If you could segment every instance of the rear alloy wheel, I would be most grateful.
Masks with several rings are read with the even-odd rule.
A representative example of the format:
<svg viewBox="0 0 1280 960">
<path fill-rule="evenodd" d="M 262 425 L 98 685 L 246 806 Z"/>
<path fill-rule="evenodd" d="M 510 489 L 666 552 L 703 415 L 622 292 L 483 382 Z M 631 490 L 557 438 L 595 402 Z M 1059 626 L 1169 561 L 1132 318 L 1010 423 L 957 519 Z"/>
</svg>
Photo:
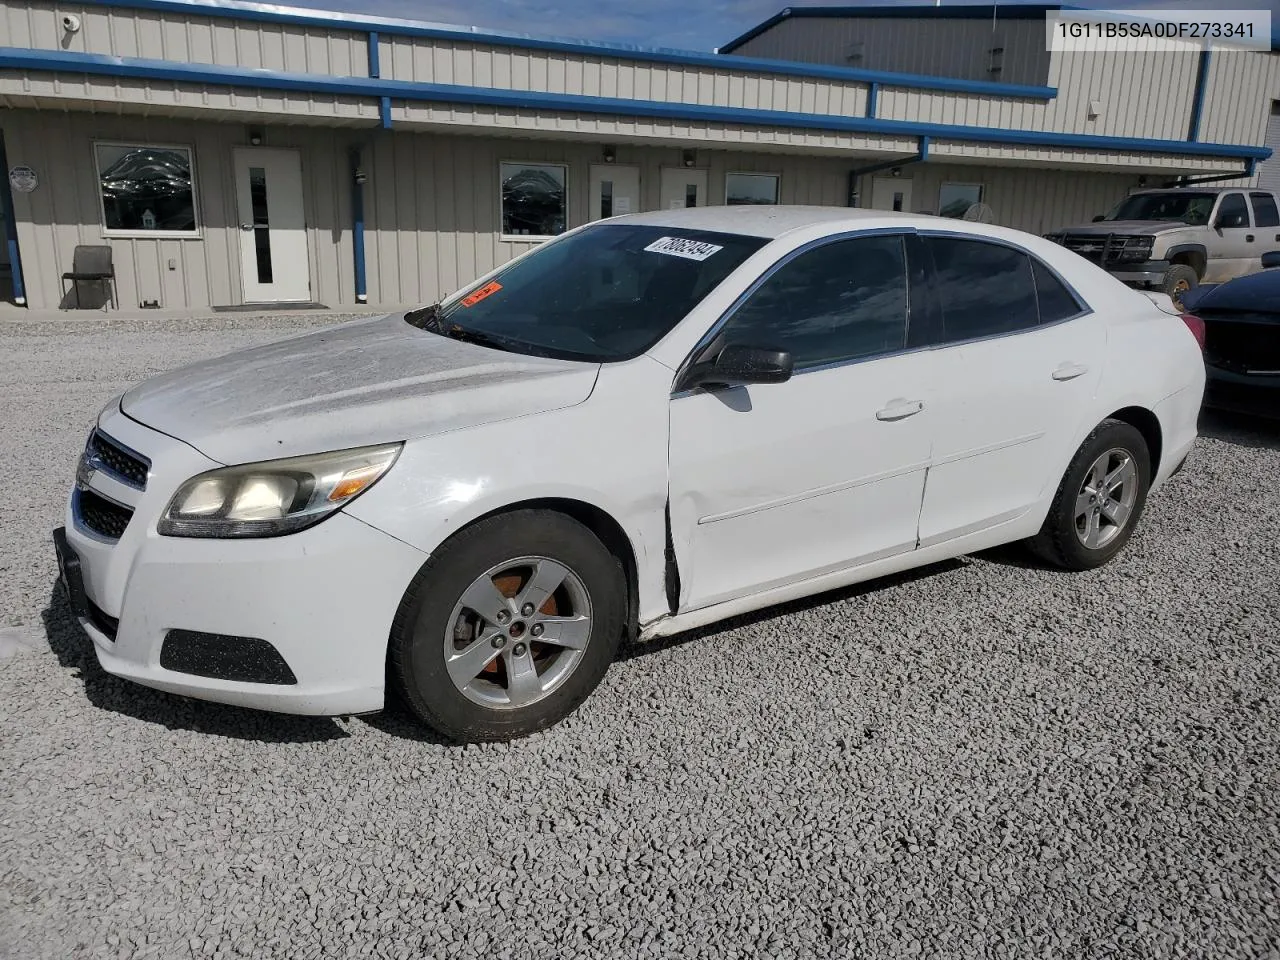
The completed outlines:
<svg viewBox="0 0 1280 960">
<path fill-rule="evenodd" d="M 1092 569 L 1107 563 L 1121 550 L 1132 534 L 1144 506 L 1150 482 L 1150 457 L 1145 439 L 1135 427 L 1122 421 L 1106 420 L 1095 429 L 1080 447 L 1064 475 L 1040 533 L 1029 542 L 1033 551 L 1048 562 L 1070 570 Z"/>
<path fill-rule="evenodd" d="M 627 593 L 621 565 L 590 530 L 565 514 L 530 509 L 492 517 L 462 531 L 433 554 L 411 585 L 393 623 L 389 653 L 389 678 L 415 717 L 458 742 L 512 739 L 551 725 L 573 711 L 599 683 L 614 657 L 623 627 Z"/>
</svg>

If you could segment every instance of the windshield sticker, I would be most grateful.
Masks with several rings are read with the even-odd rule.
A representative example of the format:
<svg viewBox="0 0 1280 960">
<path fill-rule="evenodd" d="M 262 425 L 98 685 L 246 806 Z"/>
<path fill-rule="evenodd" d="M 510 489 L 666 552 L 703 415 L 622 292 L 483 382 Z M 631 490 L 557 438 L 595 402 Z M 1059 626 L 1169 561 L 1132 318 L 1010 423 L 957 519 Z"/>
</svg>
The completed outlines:
<svg viewBox="0 0 1280 960">
<path fill-rule="evenodd" d="M 502 289 L 502 285 L 496 281 L 491 281 L 462 299 L 461 304 L 465 307 L 471 307 L 488 297 Z"/>
<path fill-rule="evenodd" d="M 643 248 L 648 252 L 653 252 L 698 261 L 704 261 L 722 249 L 719 245 L 677 237 L 662 237 Z"/>
</svg>

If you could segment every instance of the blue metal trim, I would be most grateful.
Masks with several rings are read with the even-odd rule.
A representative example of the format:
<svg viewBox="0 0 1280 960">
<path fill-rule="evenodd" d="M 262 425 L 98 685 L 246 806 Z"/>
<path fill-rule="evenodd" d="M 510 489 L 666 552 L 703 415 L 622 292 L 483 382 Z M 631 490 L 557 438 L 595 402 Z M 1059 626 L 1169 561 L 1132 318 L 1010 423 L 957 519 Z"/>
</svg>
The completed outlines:
<svg viewBox="0 0 1280 960">
<path fill-rule="evenodd" d="M 8 164 L 2 130 L 0 130 L 0 175 L 5 176 L 5 181 L 0 184 L 0 202 L 3 206 L 5 226 L 5 240 L 8 252 L 13 290 L 14 302 L 21 305 L 26 304 L 25 291 L 17 233 L 17 229 L 10 185 L 7 178 Z"/>
<path fill-rule="evenodd" d="M 365 246 L 364 197 L 363 185 L 356 178 L 361 165 L 361 154 L 357 148 L 350 151 L 350 173 L 352 185 L 353 253 L 355 296 L 357 302 L 367 302 L 367 276 Z"/>
<path fill-rule="evenodd" d="M 875 119 L 876 115 L 880 85 L 877 81 L 869 84 L 866 99 L 866 104 L 865 117 Z"/>
<path fill-rule="evenodd" d="M 1208 79 L 1211 62 L 1211 52 L 1210 48 L 1205 48 L 1200 54 L 1191 110 L 1187 140 L 1192 141 L 1198 141 L 1205 98 L 1207 91 Z"/>
<path fill-rule="evenodd" d="M 371 78 L 380 78 L 380 63 L 379 34 L 375 30 L 368 33 L 368 76 Z"/>
<path fill-rule="evenodd" d="M 221 67 L 81 53 L 5 47 L 0 48 L 0 68 L 65 72 L 225 86 L 232 86 L 430 102 L 472 104 L 520 109 L 547 110 L 770 126 L 908 137 L 932 137 L 959 141 L 1248 159 L 1267 159 L 1272 153 L 1266 147 L 1057 133 L 839 116 L 587 96 L 363 78 L 345 78 L 237 67 Z"/>
<path fill-rule="evenodd" d="M 725 56 L 712 53 L 558 38 L 544 38 L 508 32 L 486 31 L 454 25 L 355 15 L 339 12 L 281 7 L 273 4 L 230 0 L 93 0 L 96 5 L 174 13 L 183 16 L 198 15 L 318 27 L 323 29 L 376 31 L 388 35 L 408 36 L 560 52 L 588 56 L 605 56 L 637 62 L 664 63 L 858 82 L 880 82 L 884 85 L 1001 97 L 1049 100 L 1057 96 L 1057 88 L 865 70 L 778 60 Z"/>
<path fill-rule="evenodd" d="M 925 162 L 928 160 L 930 144 L 930 136 L 921 136 L 919 143 L 919 151 L 918 162 Z"/>
<path fill-rule="evenodd" d="M 382 96 L 379 100 L 379 116 L 382 129 L 391 129 L 393 125 L 391 110 L 391 98 L 387 96 Z"/>
</svg>

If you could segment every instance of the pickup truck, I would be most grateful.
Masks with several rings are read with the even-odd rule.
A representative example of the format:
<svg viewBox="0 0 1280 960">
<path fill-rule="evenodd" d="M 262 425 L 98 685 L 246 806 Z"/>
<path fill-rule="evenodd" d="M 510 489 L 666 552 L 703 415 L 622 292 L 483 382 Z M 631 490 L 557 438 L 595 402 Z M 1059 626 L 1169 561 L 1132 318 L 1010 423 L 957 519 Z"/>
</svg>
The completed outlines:
<svg viewBox="0 0 1280 960">
<path fill-rule="evenodd" d="M 1090 260 L 1130 286 L 1163 292 L 1175 298 L 1202 283 L 1217 283 L 1262 270 L 1262 254 L 1280 250 L 1280 206 L 1274 193 L 1251 188 L 1194 186 L 1134 191 L 1107 214 L 1097 216 L 1091 224 L 1068 227 L 1045 237 Z"/>
</svg>

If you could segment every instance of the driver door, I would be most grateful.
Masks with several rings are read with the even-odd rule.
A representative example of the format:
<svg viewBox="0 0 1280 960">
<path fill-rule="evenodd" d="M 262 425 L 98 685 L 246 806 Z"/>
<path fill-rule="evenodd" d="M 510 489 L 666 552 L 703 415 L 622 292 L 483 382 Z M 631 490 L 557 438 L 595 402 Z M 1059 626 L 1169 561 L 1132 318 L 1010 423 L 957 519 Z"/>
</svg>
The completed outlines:
<svg viewBox="0 0 1280 960">
<path fill-rule="evenodd" d="M 1244 193 L 1235 191 L 1222 194 L 1212 221 L 1212 228 L 1216 236 L 1212 237 L 1203 283 L 1220 283 L 1246 274 L 1255 269 L 1263 248 L 1257 241 Z"/>
<path fill-rule="evenodd" d="M 681 585 L 680 611 L 691 610 L 913 550 L 931 445 L 933 360 L 930 350 L 910 352 L 906 235 L 879 235 L 837 240 L 793 256 L 767 276 L 693 357 L 710 360 L 727 344 L 788 350 L 794 359 L 795 374 L 785 383 L 684 390 L 678 380 L 670 405 L 670 510 Z"/>
</svg>

